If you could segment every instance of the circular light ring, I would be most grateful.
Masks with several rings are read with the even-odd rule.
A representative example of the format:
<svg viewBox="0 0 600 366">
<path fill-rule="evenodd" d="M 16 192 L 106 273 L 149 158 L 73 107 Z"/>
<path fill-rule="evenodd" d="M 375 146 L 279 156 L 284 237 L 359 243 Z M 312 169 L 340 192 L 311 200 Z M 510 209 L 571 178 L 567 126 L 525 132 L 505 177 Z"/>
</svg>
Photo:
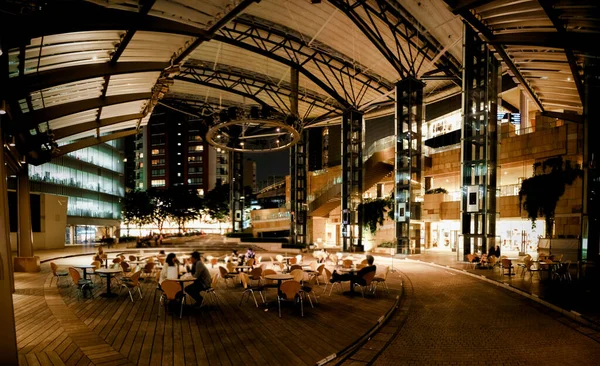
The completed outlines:
<svg viewBox="0 0 600 366">
<path fill-rule="evenodd" d="M 296 128 L 280 120 L 260 119 L 241 119 L 226 122 L 218 123 L 210 127 L 206 135 L 207 142 L 216 148 L 231 151 L 255 153 L 266 152 L 271 152 L 286 149 L 296 144 L 300 139 L 300 134 Z M 253 135 L 245 135 L 241 137 L 230 138 L 226 130 L 235 126 L 242 129 L 246 127 L 260 126 L 260 133 Z M 262 141 L 258 144 L 256 141 Z M 266 131 L 270 129 L 274 131 Z"/>
</svg>

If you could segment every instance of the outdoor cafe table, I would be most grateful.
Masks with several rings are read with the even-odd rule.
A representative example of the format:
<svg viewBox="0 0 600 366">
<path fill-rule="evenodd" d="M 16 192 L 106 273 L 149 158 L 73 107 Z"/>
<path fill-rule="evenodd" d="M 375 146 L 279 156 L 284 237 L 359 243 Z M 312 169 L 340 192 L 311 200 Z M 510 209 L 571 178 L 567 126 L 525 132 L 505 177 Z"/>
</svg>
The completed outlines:
<svg viewBox="0 0 600 366">
<path fill-rule="evenodd" d="M 249 270 L 248 271 L 252 269 L 252 266 L 248 266 L 242 265 L 244 266 L 235 266 L 235 269 L 239 271 L 244 272 L 245 270 Z"/>
<path fill-rule="evenodd" d="M 109 298 L 118 296 L 117 295 L 116 293 L 111 292 L 111 287 L 110 285 L 111 281 L 110 281 L 112 276 L 122 272 L 122 269 L 118 268 L 103 268 L 105 269 L 99 268 L 101 269 L 96 269 L 95 273 L 106 274 L 107 278 L 106 280 L 107 284 L 107 291 L 104 293 L 100 294 L 100 296 Z"/>
<path fill-rule="evenodd" d="M 95 265 L 87 264 L 81 264 L 79 265 L 72 265 L 72 267 L 82 269 L 83 273 L 83 278 L 86 279 L 87 279 L 87 269 L 92 269 L 97 267 Z"/>
<path fill-rule="evenodd" d="M 352 280 L 350 280 L 350 290 L 342 293 L 345 295 L 350 296 L 356 296 L 358 293 L 354 291 L 354 281 Z M 352 267 L 354 268 L 342 268 L 338 270 L 341 272 L 355 274 L 356 270 L 356 268 Z"/>
<path fill-rule="evenodd" d="M 277 285 L 278 295 L 281 295 L 280 288 L 282 281 L 287 280 L 292 280 L 294 277 L 292 275 L 286 274 L 268 274 L 270 275 L 266 275 L 263 277 L 267 280 L 275 280 L 277 281 Z"/>
</svg>

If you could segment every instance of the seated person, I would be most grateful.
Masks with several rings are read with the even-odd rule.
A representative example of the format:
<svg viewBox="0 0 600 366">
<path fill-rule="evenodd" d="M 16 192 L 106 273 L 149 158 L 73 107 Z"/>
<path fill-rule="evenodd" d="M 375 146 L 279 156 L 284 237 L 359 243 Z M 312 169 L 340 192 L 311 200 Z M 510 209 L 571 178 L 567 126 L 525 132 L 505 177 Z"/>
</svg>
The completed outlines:
<svg viewBox="0 0 600 366">
<path fill-rule="evenodd" d="M 231 255 L 231 261 L 236 262 L 238 262 L 240 258 L 240 255 L 236 249 L 233 249 Z"/>
<path fill-rule="evenodd" d="M 164 280 L 169 279 L 179 279 L 179 262 L 176 257 L 176 253 L 171 253 L 166 257 L 165 264 L 160 273 L 159 280 L 159 286 Z"/>
<path fill-rule="evenodd" d="M 210 288 L 212 280 L 209 271 L 202 261 L 201 257 L 199 252 L 196 251 L 191 254 L 191 260 L 192 264 L 191 273 L 194 279 L 193 283 L 185 287 L 185 292 L 193 298 L 196 302 L 193 306 L 197 308 L 202 305 L 203 298 L 200 294 L 201 291 L 204 291 Z"/>
<path fill-rule="evenodd" d="M 493 255 L 495 255 L 495 250 L 493 246 L 490 246 L 489 250 L 488 251 L 487 256 L 489 257 Z"/>
<path fill-rule="evenodd" d="M 246 251 L 245 258 L 246 260 L 250 259 L 254 259 L 255 257 L 255 253 L 252 248 L 248 248 L 247 253 Z"/>
<path fill-rule="evenodd" d="M 340 275 L 335 270 L 332 275 L 331 282 L 346 281 L 351 281 L 352 284 L 357 283 L 361 285 L 366 285 L 365 281 L 363 280 L 363 276 L 370 272 L 375 272 L 377 267 L 373 264 L 374 262 L 374 257 L 371 255 L 367 255 L 366 260 L 367 258 L 367 265 L 361 269 L 355 274 L 349 273 Z"/>
<path fill-rule="evenodd" d="M 157 254 L 157 258 L 166 257 L 165 251 L 164 250 L 160 250 L 158 256 Z M 172 252 L 171 254 L 173 254 Z"/>
<path fill-rule="evenodd" d="M 103 256 L 104 254 L 102 245 L 100 245 L 95 255 L 94 256 L 93 260 L 95 261 L 99 261 L 101 265 L 102 263 L 103 265 Z"/>
</svg>

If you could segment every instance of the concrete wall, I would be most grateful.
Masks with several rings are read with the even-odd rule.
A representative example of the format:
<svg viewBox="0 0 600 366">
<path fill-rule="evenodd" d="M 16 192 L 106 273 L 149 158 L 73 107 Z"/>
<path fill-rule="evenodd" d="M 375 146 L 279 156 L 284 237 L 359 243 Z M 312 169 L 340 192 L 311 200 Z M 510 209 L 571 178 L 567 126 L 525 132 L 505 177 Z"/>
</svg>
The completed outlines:
<svg viewBox="0 0 600 366">
<path fill-rule="evenodd" d="M 33 240 L 34 254 L 36 250 L 55 249 L 64 248 L 65 242 L 65 234 L 67 223 L 67 197 L 47 194 L 41 194 L 40 200 L 41 226 L 41 232 L 37 233 L 33 232 Z M 17 233 L 11 233 L 11 247 L 13 251 L 17 251 Z"/>
</svg>

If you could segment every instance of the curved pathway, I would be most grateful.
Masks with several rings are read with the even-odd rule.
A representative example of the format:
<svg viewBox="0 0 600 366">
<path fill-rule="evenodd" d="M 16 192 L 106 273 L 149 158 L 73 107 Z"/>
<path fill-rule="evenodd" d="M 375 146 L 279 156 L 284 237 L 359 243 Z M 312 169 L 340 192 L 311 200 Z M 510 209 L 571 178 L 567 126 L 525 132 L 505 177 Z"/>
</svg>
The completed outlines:
<svg viewBox="0 0 600 366">
<path fill-rule="evenodd" d="M 515 293 L 451 270 L 419 263 L 402 261 L 397 265 L 409 280 L 412 290 L 407 286 L 407 299 L 411 304 L 403 325 L 375 361 L 375 365 L 425 364 L 429 365 L 446 364 L 504 364 L 587 365 L 596 364 L 600 358 L 600 342 L 585 334 L 586 330 L 567 318 Z"/>
</svg>

